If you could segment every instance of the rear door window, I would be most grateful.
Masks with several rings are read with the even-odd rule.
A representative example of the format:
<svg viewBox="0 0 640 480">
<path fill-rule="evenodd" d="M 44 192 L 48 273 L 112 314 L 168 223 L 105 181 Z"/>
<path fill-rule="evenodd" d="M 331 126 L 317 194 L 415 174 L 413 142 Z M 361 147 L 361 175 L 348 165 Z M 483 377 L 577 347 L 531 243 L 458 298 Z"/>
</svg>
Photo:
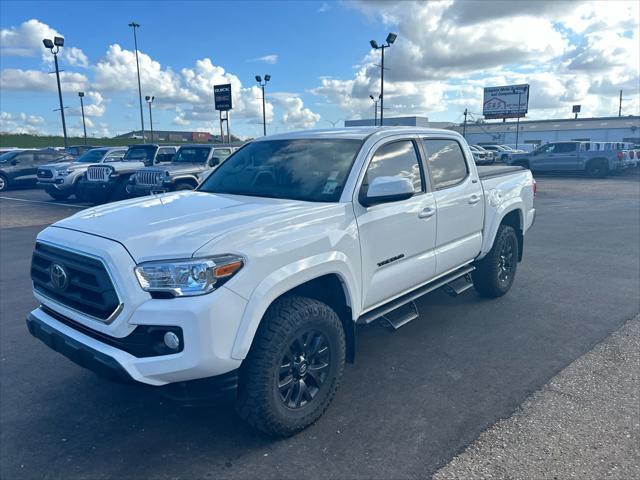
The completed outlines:
<svg viewBox="0 0 640 480">
<path fill-rule="evenodd" d="M 469 174 L 468 167 L 463 153 L 459 143 L 455 140 L 445 139 L 424 139 L 423 143 L 427 156 L 429 165 L 435 188 L 440 189 L 447 188 L 461 183 Z"/>
</svg>

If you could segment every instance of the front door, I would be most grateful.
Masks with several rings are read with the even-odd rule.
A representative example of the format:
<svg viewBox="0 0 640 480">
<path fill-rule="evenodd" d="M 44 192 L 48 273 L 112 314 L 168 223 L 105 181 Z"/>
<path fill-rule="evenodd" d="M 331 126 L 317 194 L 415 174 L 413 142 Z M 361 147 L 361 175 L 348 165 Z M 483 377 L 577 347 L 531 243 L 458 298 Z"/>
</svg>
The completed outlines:
<svg viewBox="0 0 640 480">
<path fill-rule="evenodd" d="M 367 170 L 354 197 L 353 202 L 360 238 L 362 265 L 363 310 L 369 310 L 428 281 L 435 273 L 436 210 L 433 194 L 427 186 L 425 174 L 416 139 L 401 138 L 394 140 L 384 140 L 373 147 L 366 162 Z M 359 194 L 365 194 L 369 184 L 375 177 L 399 176 L 409 179 L 414 186 L 414 195 L 410 199 L 364 207 L 359 201 Z"/>
<path fill-rule="evenodd" d="M 482 187 L 475 171 L 469 165 L 473 160 L 466 157 L 458 141 L 454 139 L 423 139 L 423 145 L 426 153 L 433 186 L 437 209 L 436 271 L 437 275 L 446 273 L 474 259 L 479 253 L 481 249 L 484 218 L 484 199 Z"/>
</svg>

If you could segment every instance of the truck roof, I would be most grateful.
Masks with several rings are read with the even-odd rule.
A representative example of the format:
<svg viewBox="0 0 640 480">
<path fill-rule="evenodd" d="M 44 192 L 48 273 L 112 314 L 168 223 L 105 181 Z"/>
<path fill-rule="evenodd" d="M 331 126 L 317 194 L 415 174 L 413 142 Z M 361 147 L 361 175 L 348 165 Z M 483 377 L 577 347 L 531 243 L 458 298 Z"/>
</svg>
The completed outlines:
<svg viewBox="0 0 640 480">
<path fill-rule="evenodd" d="M 420 127 L 392 126 L 384 126 L 382 127 L 351 127 L 324 129 L 306 130 L 282 133 L 254 139 L 253 141 L 303 139 L 330 138 L 338 138 L 362 140 L 374 134 L 379 134 L 382 136 L 400 133 L 411 134 L 461 136 L 456 132 L 451 130 Z"/>
</svg>

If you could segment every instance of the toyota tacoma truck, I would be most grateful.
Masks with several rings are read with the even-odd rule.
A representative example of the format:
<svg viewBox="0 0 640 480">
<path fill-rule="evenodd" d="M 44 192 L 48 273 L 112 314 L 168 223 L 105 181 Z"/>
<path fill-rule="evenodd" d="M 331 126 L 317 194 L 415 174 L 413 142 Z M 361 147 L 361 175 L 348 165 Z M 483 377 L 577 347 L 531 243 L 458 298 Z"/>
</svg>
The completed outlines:
<svg viewBox="0 0 640 480">
<path fill-rule="evenodd" d="M 79 200 L 95 203 L 109 202 L 123 199 L 128 196 L 127 187 L 131 176 L 140 169 L 148 166 L 171 162 L 178 148 L 174 146 L 161 146 L 150 144 L 130 146 L 121 161 L 117 163 L 95 165 L 89 166 L 84 174 L 77 183 L 76 196 Z"/>
<path fill-rule="evenodd" d="M 47 227 L 37 237 L 31 265 L 33 292 L 41 305 L 28 315 L 27 324 L 31 334 L 78 364 L 113 378 L 144 384 L 180 399 L 203 393 L 233 393 L 240 416 L 261 431 L 281 437 L 294 434 L 317 420 L 329 405 L 339 385 L 346 362 L 355 361 L 357 326 L 380 320 L 394 330 L 419 317 L 416 299 L 441 287 L 457 295 L 473 286 L 484 297 L 499 297 L 510 290 L 523 254 L 524 240 L 535 219 L 534 198 L 536 185 L 530 171 L 517 166 L 477 167 L 464 138 L 456 132 L 422 128 L 386 127 L 321 130 L 282 134 L 256 139 L 229 157 L 194 191 L 171 192 L 87 209 Z"/>
<path fill-rule="evenodd" d="M 127 190 L 130 196 L 134 197 L 148 195 L 152 193 L 163 193 L 168 191 L 193 190 L 199 185 L 199 175 L 217 167 L 234 151 L 235 147 L 217 147 L 205 145 L 186 145 L 180 147 L 170 164 L 153 167 L 147 167 L 139 170 L 130 178 Z"/>
<path fill-rule="evenodd" d="M 90 165 L 105 163 L 120 162 L 128 149 L 125 147 L 106 147 L 102 148 L 92 148 L 75 160 L 67 162 L 61 162 L 44 165 L 38 168 L 37 173 L 37 186 L 44 188 L 47 193 L 54 199 L 59 200 L 63 200 L 76 193 L 77 182 L 80 180 Z"/>
<path fill-rule="evenodd" d="M 605 150 L 593 150 L 591 142 L 570 141 L 566 142 L 556 142 L 548 143 L 528 153 L 511 154 L 507 162 L 511 165 L 521 166 L 540 173 L 563 172 L 582 172 L 591 178 L 603 178 L 614 172 L 625 168 L 622 151 L 617 149 Z"/>
</svg>

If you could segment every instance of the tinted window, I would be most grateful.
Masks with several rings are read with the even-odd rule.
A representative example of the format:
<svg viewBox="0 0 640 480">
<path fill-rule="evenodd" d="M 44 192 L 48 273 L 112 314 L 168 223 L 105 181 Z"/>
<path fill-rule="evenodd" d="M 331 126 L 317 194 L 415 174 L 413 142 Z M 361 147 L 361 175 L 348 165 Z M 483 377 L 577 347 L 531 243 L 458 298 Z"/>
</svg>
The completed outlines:
<svg viewBox="0 0 640 480">
<path fill-rule="evenodd" d="M 14 159 L 15 160 L 19 162 L 25 163 L 29 163 L 33 162 L 34 158 L 34 154 L 29 152 L 23 152 L 25 153 L 20 153 L 15 156 Z"/>
<path fill-rule="evenodd" d="M 211 148 L 193 147 L 181 147 L 173 159 L 173 162 L 180 163 L 178 162 L 193 163 L 205 163 L 208 157 Z"/>
<path fill-rule="evenodd" d="M 198 191 L 243 195 L 323 202 L 338 202 L 356 155 L 361 145 L 361 140 L 341 139 L 300 139 L 298 140 L 272 140 L 252 142 L 233 154 L 204 181 Z"/>
<path fill-rule="evenodd" d="M 456 184 L 465 179 L 468 174 L 467 165 L 462 151 L 458 142 L 454 140 L 435 140 L 424 139 L 423 143 L 426 151 L 435 188 L 438 189 L 445 188 Z"/>
<path fill-rule="evenodd" d="M 121 161 L 126 151 L 122 150 L 116 150 L 118 151 L 113 151 L 108 154 L 103 161 L 108 162 L 112 162 Z"/>
<path fill-rule="evenodd" d="M 375 178 L 382 177 L 398 177 L 407 178 L 413 185 L 415 192 L 419 192 L 424 191 L 420 166 L 415 146 L 412 141 L 406 140 L 391 143 L 384 145 L 377 150 L 369 165 L 362 184 L 364 191 Z"/>
<path fill-rule="evenodd" d="M 224 149 L 215 149 L 214 152 L 214 156 L 220 158 L 221 160 L 226 158 L 227 157 L 231 154 L 231 150 L 230 149 L 226 149 L 222 148 Z"/>
<path fill-rule="evenodd" d="M 555 152 L 556 144 L 547 144 L 543 146 L 539 149 L 540 154 L 541 153 L 553 153 Z"/>
<path fill-rule="evenodd" d="M 60 156 L 59 154 L 45 153 L 39 153 L 37 154 L 36 155 L 36 163 L 42 164 L 49 163 L 56 161 Z"/>
<path fill-rule="evenodd" d="M 136 161 L 153 160 L 157 147 L 148 146 L 150 147 L 132 147 L 128 150 L 123 159 L 126 161 Z"/>
<path fill-rule="evenodd" d="M 105 150 L 99 149 L 90 150 L 79 157 L 75 162 L 88 163 L 99 163 L 105 153 Z"/>
<path fill-rule="evenodd" d="M 567 153 L 574 152 L 576 149 L 576 145 L 578 144 L 572 143 L 558 143 L 557 145 L 556 143 L 555 153 Z"/>
</svg>

